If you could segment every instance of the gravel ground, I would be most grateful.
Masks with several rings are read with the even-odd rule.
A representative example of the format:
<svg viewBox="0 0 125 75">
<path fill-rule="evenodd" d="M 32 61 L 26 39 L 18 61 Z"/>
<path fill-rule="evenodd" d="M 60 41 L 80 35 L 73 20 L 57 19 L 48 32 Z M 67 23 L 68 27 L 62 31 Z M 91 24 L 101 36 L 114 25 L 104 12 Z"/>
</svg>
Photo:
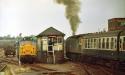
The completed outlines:
<svg viewBox="0 0 125 75">
<path fill-rule="evenodd" d="M 84 69 L 82 69 L 82 67 L 78 64 L 76 64 L 71 62 L 67 62 L 63 64 L 38 64 L 41 66 L 46 68 L 55 70 L 61 72 L 59 71 L 64 72 L 72 72 L 73 75 L 85 75 Z M 28 75 L 29 72 L 29 75 L 34 74 L 32 73 L 36 71 L 32 71 L 29 67 L 24 67 L 11 64 L 8 64 L 8 67 L 6 71 L 6 75 Z M 35 74 L 37 74 L 36 72 Z"/>
<path fill-rule="evenodd" d="M 44 67 L 47 68 L 52 69 L 58 71 L 66 72 L 70 72 L 74 75 L 85 75 L 85 71 L 81 65 L 76 63 L 70 62 L 66 62 L 62 64 L 39 64 L 39 65 Z"/>
<path fill-rule="evenodd" d="M 67 62 L 66 62 L 62 64 L 42 64 L 44 63 L 37 64 L 37 65 L 50 69 L 52 69 L 59 72 L 71 72 L 72 74 L 73 75 L 87 75 L 85 70 L 83 66 L 82 66 L 78 63 L 74 63 L 69 61 Z M 28 75 L 29 72 L 29 75 L 36 75 L 34 74 L 39 75 L 41 75 L 34 72 L 36 71 L 31 70 L 30 67 L 26 67 L 25 65 L 25 67 L 12 64 L 7 64 L 8 67 L 7 68 L 5 72 L 5 75 Z M 4 51 L 0 49 L 0 57 L 5 57 L 3 52 Z M 17 57 L 7 57 L 10 59 L 16 60 L 17 61 L 18 60 Z M 98 75 L 98 73 L 96 74 Z"/>
</svg>

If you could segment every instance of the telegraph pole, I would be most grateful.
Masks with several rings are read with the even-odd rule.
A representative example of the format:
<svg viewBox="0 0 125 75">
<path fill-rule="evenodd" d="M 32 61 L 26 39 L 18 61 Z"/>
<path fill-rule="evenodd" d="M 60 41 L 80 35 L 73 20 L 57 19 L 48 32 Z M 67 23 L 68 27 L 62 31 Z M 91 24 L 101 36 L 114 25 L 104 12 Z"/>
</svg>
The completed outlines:
<svg viewBox="0 0 125 75">
<path fill-rule="evenodd" d="M 20 41 L 22 36 L 22 33 L 19 34 L 19 40 L 18 38 L 19 45 L 18 49 L 19 61 L 18 59 L 19 66 L 21 66 L 20 55 L 19 49 L 20 45 Z"/>
</svg>

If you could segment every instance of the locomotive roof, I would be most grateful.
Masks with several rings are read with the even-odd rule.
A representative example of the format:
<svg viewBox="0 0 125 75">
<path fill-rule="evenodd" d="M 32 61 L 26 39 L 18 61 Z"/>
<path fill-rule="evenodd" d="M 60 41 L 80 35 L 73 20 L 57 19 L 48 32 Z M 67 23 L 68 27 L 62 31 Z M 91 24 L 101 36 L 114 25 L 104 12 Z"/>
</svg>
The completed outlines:
<svg viewBox="0 0 125 75">
<path fill-rule="evenodd" d="M 46 36 L 54 36 L 52 35 L 59 36 L 64 36 L 65 34 L 52 27 L 49 28 L 42 32 L 38 35 L 37 36 L 37 37 Z"/>
</svg>

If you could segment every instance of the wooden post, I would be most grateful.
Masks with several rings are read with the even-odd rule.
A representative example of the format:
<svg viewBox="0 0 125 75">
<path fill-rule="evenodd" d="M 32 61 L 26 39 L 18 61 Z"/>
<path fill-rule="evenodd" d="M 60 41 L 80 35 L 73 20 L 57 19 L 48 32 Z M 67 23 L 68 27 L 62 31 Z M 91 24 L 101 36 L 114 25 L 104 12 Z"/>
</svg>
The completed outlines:
<svg viewBox="0 0 125 75">
<path fill-rule="evenodd" d="M 58 35 L 57 37 L 57 46 L 59 52 L 58 41 Z"/>
<path fill-rule="evenodd" d="M 52 48 L 53 50 L 53 62 L 55 65 L 55 55 L 54 48 Z"/>
</svg>

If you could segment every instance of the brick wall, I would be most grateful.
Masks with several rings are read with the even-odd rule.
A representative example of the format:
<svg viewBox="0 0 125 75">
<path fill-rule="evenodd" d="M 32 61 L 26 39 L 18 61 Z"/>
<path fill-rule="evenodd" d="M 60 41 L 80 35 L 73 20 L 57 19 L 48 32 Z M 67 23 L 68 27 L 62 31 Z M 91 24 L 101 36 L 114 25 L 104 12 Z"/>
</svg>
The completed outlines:
<svg viewBox="0 0 125 75">
<path fill-rule="evenodd" d="M 114 19 L 109 19 L 108 22 L 108 31 L 123 30 L 125 30 L 125 18 L 112 18 Z"/>
</svg>

